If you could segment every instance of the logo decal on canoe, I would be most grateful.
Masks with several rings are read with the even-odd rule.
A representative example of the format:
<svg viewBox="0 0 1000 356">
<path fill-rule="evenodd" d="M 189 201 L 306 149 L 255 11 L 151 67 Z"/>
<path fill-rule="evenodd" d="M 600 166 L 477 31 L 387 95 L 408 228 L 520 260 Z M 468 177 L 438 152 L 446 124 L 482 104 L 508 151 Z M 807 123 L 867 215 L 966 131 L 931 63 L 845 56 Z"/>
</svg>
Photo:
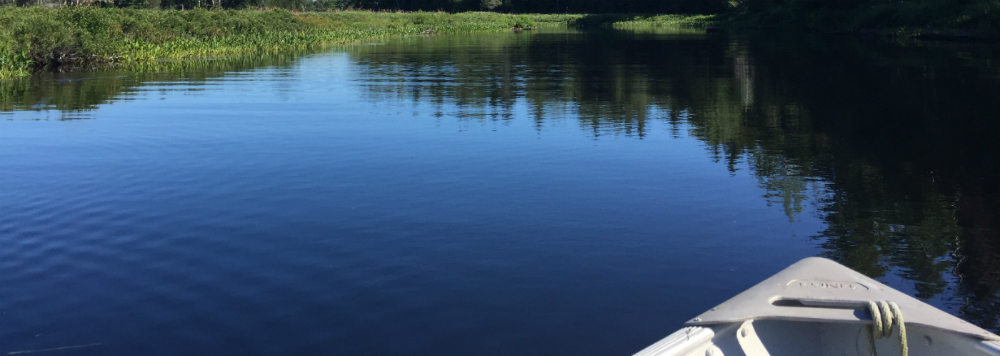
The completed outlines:
<svg viewBox="0 0 1000 356">
<path fill-rule="evenodd" d="M 869 288 L 862 284 L 854 282 L 829 281 L 807 280 L 796 280 L 798 279 L 789 281 L 787 287 L 810 288 L 836 289 L 855 290 L 868 290 Z"/>
</svg>

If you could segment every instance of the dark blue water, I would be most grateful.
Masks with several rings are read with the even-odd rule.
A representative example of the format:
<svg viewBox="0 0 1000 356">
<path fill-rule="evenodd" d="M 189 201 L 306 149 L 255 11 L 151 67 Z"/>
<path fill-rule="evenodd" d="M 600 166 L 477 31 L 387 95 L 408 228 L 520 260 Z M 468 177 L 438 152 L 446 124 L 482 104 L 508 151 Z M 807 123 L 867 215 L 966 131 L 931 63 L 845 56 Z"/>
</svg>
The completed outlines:
<svg viewBox="0 0 1000 356">
<path fill-rule="evenodd" d="M 836 234 L 837 196 L 859 196 L 825 168 L 868 158 L 879 173 L 902 161 L 882 161 L 878 148 L 850 154 L 817 141 L 858 140 L 822 122 L 822 104 L 795 97 L 771 105 L 781 88 L 798 91 L 793 83 L 747 84 L 782 76 L 751 64 L 783 53 L 743 39 L 682 35 L 603 33 L 512 34 L 415 38 L 242 65 L 209 63 L 205 67 L 148 74 L 119 71 L 41 75 L 10 86 L 0 127 L 0 353 L 53 349 L 46 354 L 85 355 L 409 354 L 466 355 L 631 354 L 678 328 L 682 322 L 804 257 L 825 254 L 961 316 L 966 314 L 955 241 L 964 229 L 951 194 L 930 183 L 915 200 L 883 198 L 889 206 L 916 204 L 944 226 L 908 222 L 901 212 L 867 206 L 859 208 L 898 231 L 869 263 L 854 258 L 871 245 L 838 243 L 859 232 Z M 891 254 L 894 249 L 922 254 L 945 267 L 921 275 L 922 264 Z M 979 85 L 994 85 L 993 76 L 976 72 Z M 868 44 L 885 51 L 902 51 L 897 44 Z M 910 241 L 924 234 L 936 240 L 922 246 Z M 754 124 L 768 118 L 800 126 Z M 885 172 L 878 181 L 909 183 Z M 991 206 L 990 194 L 971 195 Z M 924 283 L 943 285 L 927 295 Z M 988 291 L 975 301 L 992 304 Z M 944 62 L 940 68 L 968 68 Z M 807 161 L 794 150 L 811 152 Z"/>
</svg>

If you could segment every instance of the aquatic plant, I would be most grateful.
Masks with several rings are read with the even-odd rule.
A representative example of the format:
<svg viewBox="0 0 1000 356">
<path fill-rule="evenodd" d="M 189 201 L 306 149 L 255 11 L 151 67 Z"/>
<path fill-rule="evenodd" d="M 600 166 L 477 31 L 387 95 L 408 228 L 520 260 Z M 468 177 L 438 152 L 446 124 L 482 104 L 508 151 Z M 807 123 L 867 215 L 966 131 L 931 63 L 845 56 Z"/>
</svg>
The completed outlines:
<svg viewBox="0 0 1000 356">
<path fill-rule="evenodd" d="M 28 74 L 33 66 L 33 61 L 26 50 L 23 50 L 19 52 L 0 53 L 0 79 L 4 79 L 21 76 Z"/>
</svg>

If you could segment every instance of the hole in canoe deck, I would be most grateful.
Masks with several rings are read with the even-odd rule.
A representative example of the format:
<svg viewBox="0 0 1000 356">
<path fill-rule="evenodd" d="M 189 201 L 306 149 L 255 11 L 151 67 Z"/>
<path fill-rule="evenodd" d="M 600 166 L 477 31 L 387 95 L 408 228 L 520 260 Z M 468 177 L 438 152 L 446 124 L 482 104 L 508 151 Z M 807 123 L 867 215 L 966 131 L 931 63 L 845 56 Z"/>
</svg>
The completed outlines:
<svg viewBox="0 0 1000 356">
<path fill-rule="evenodd" d="M 777 298 L 771 301 L 772 305 L 780 307 L 806 308 L 821 309 L 843 309 L 852 310 L 855 317 L 859 320 L 871 320 L 870 314 L 865 310 L 865 306 L 856 302 L 834 301 L 824 301 L 808 300 L 804 302 L 796 299 L 787 299 Z"/>
<path fill-rule="evenodd" d="M 783 299 L 777 299 L 772 302 L 772 305 L 776 306 L 787 307 L 808 307 L 800 301 L 799 300 Z"/>
<path fill-rule="evenodd" d="M 864 309 L 864 305 L 855 302 L 835 301 L 825 301 L 811 300 L 803 302 L 803 301 L 795 299 L 789 299 L 777 298 L 771 302 L 773 306 L 788 307 L 817 308 L 830 309 L 849 309 L 860 310 Z"/>
</svg>

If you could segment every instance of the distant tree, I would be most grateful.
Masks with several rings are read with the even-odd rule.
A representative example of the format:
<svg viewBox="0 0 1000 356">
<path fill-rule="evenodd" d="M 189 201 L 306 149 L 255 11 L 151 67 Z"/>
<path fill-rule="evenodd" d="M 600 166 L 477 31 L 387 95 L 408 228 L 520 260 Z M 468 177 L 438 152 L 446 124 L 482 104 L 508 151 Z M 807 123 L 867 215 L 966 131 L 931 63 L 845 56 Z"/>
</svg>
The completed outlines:
<svg viewBox="0 0 1000 356">
<path fill-rule="evenodd" d="M 493 10 L 503 5 L 503 0 L 481 0 L 481 8 L 485 10 Z"/>
</svg>

